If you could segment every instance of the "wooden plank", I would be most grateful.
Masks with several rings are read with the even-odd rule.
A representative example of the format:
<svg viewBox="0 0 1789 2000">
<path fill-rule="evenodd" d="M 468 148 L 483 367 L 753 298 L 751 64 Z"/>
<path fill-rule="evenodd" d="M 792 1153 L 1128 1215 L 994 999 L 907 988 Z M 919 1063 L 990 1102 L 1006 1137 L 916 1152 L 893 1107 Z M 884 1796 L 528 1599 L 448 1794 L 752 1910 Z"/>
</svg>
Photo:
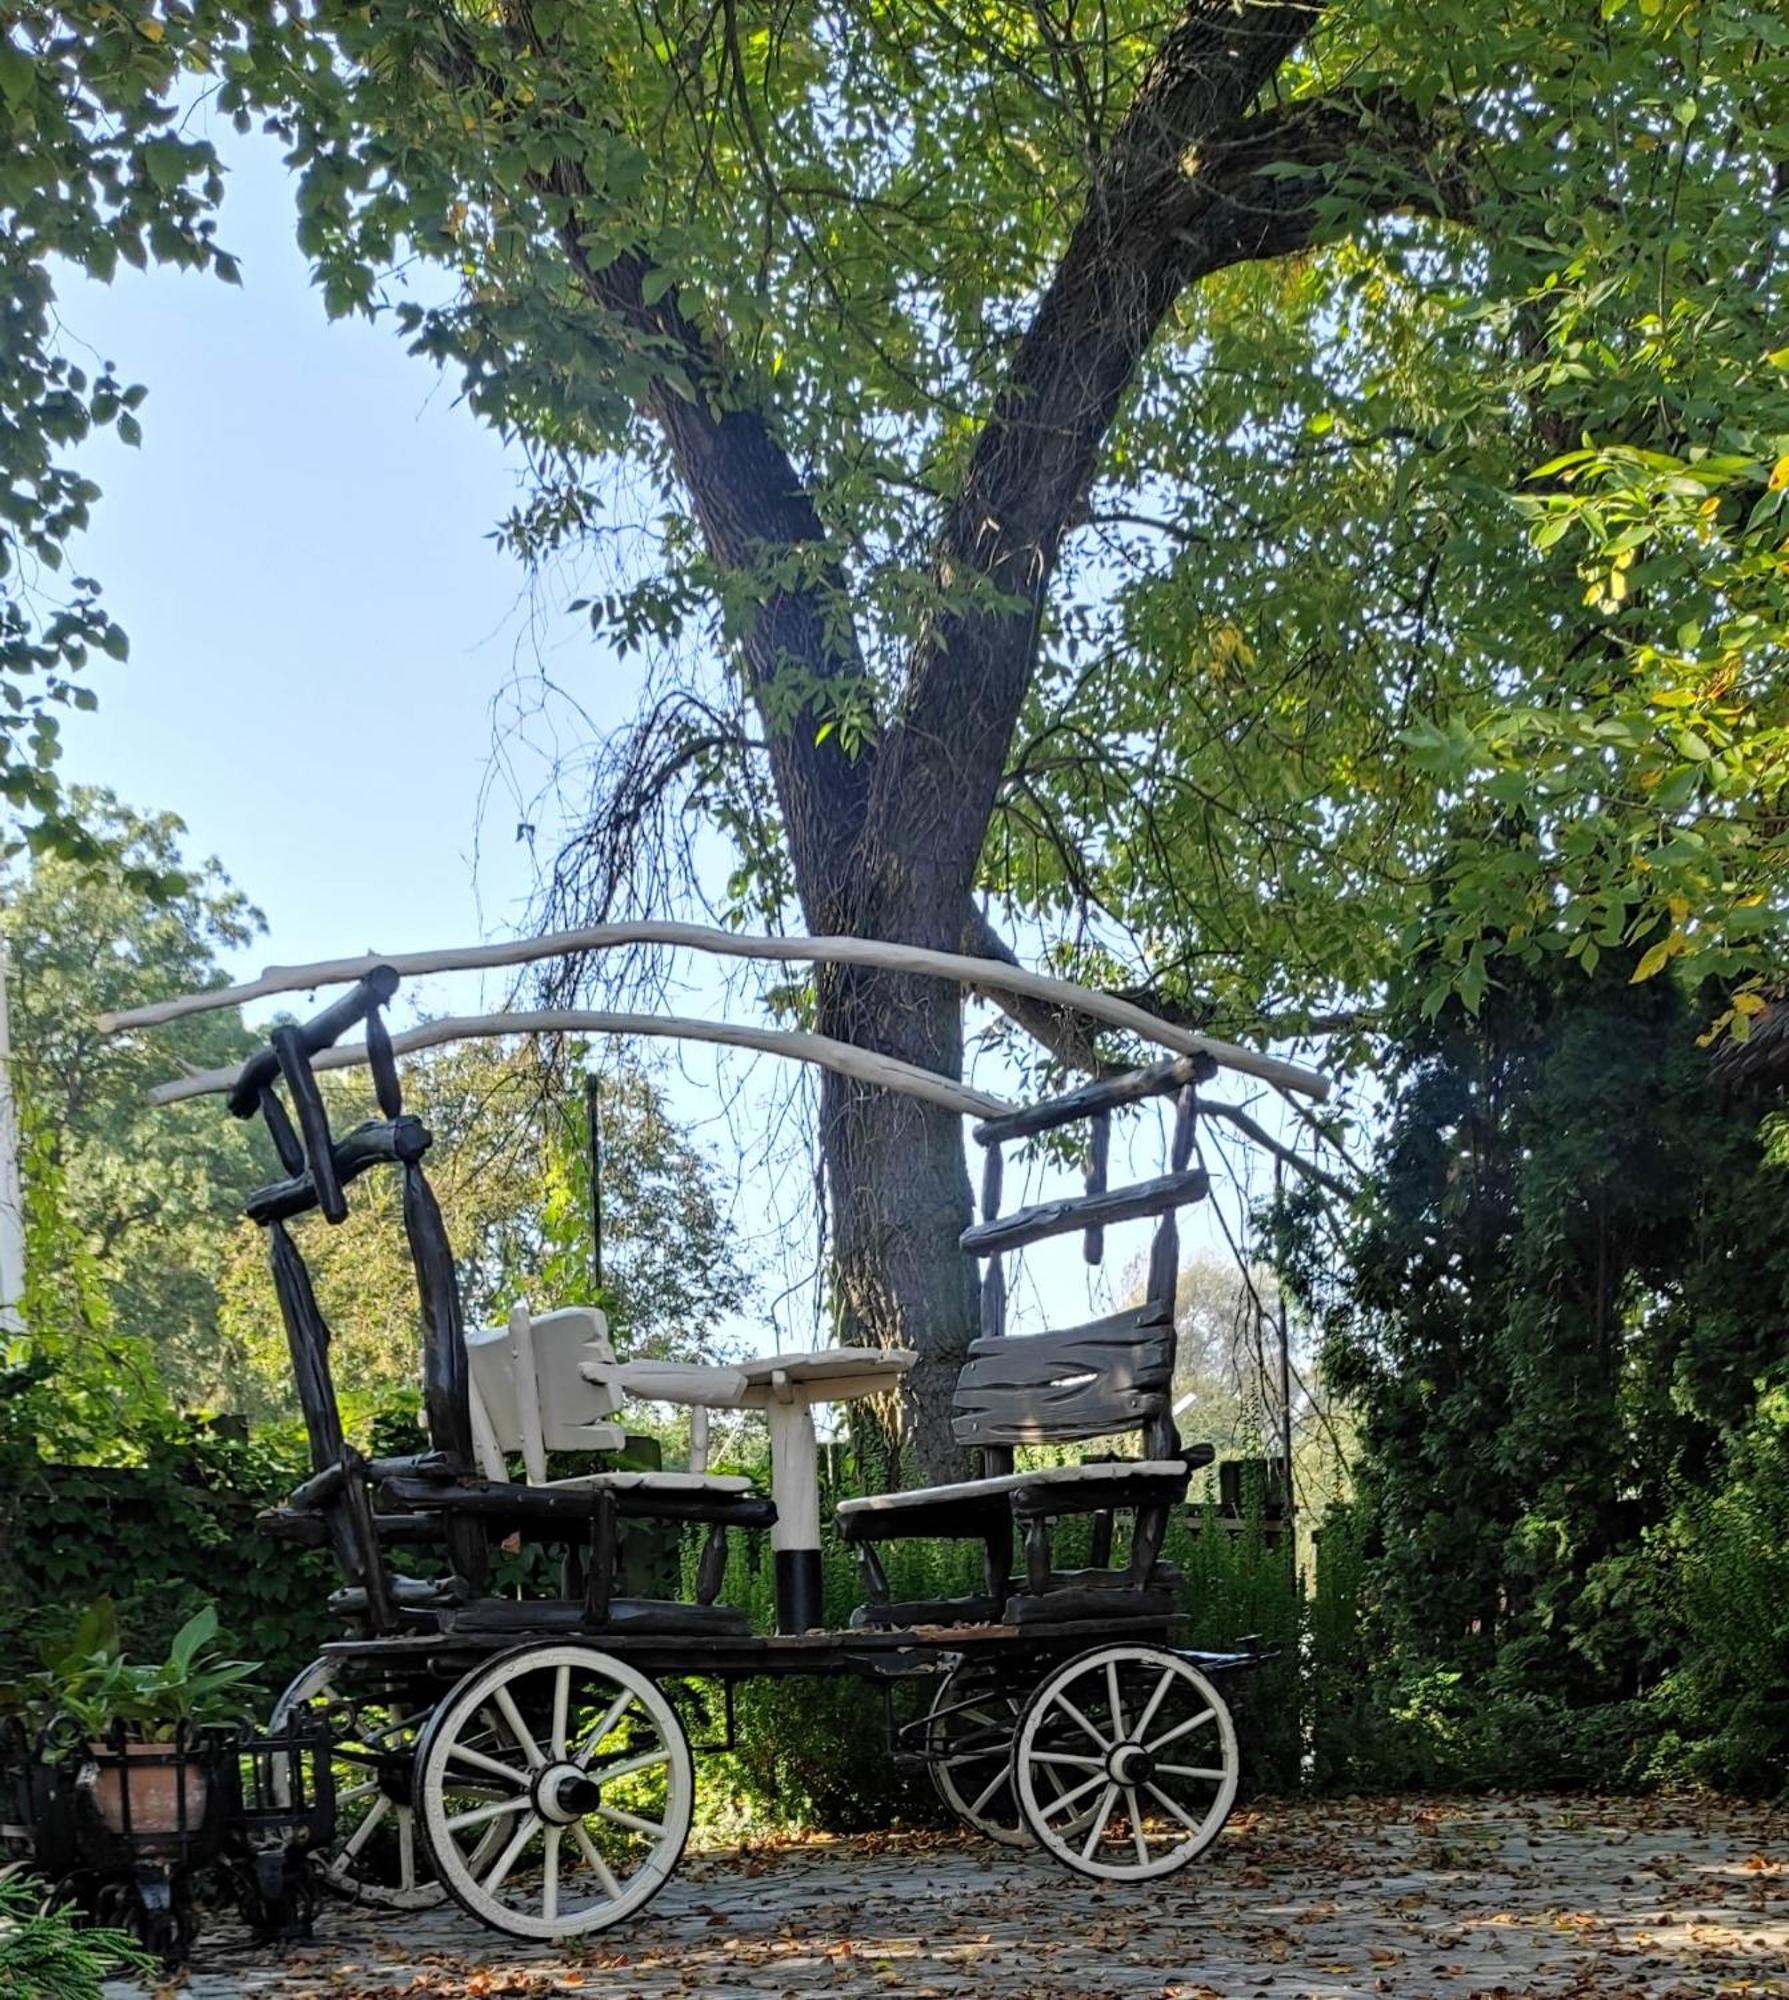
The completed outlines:
<svg viewBox="0 0 1789 2000">
<path fill-rule="evenodd" d="M 550 1489 L 471 1479 L 448 1485 L 400 1475 L 385 1483 L 385 1491 L 401 1506 L 504 1520 L 521 1524 L 547 1523 L 576 1531 L 589 1521 L 595 1506 L 592 1489 Z M 725 1522 L 740 1527 L 770 1527 L 777 1518 L 773 1502 L 756 1496 L 618 1487 L 611 1489 L 617 1513 L 622 1518 Z"/>
<path fill-rule="evenodd" d="M 1323 1100 L 1331 1093 L 1329 1078 L 1296 1064 L 1172 1025 L 1115 996 L 992 959 L 852 937 L 758 937 L 665 919 L 609 924 L 493 944 L 396 954 L 365 954 L 351 958 L 267 969 L 257 981 L 213 989 L 99 1017 L 103 1034 L 151 1025 L 268 996 L 350 981 L 388 966 L 403 975 L 501 967 L 638 945 L 706 951 L 719 956 L 794 962 L 858 964 L 953 981 L 986 992 L 1012 992 L 1047 1001 L 1130 1031 L 1146 1041 L 1187 1054 L 1208 1054 L 1220 1064 Z"/>
<path fill-rule="evenodd" d="M 1068 1442 L 1138 1429 L 1165 1406 L 1172 1377 L 1175 1341 L 1170 1311 L 1162 1305 L 1150 1303 L 1059 1333 L 973 1343 L 953 1398 L 953 1431 L 962 1445 Z"/>
<path fill-rule="evenodd" d="M 1144 1101 L 1151 1096 L 1169 1094 L 1187 1085 L 1203 1082 L 1216 1073 L 1216 1060 L 1206 1055 L 1184 1055 L 1170 1060 L 1089 1083 L 1069 1092 L 984 1121 L 973 1128 L 973 1137 L 984 1146 L 1032 1137 L 1060 1126 Z"/>
<path fill-rule="evenodd" d="M 309 1021 L 290 1030 L 304 1056 L 313 1056 L 330 1047 L 340 1036 L 390 1000 L 399 985 L 398 975 L 384 963 L 370 960 L 356 987 Z M 235 1116 L 246 1118 L 257 1112 L 261 1092 L 283 1071 L 276 1044 L 257 1053 L 237 1072 L 228 1107 Z"/>
<path fill-rule="evenodd" d="M 329 1223 L 338 1224 L 347 1219 L 347 1205 L 335 1166 L 334 1143 L 321 1095 L 297 1026 L 283 1025 L 273 1030 L 272 1047 L 292 1102 L 318 1208 Z M 258 1107 L 261 1093 L 257 1087 L 252 1107 Z"/>
<path fill-rule="evenodd" d="M 1208 1177 L 1202 1169 L 1189 1169 L 1091 1196 L 1071 1197 L 1018 1210 L 1007 1216 L 972 1226 L 958 1240 L 964 1253 L 981 1256 L 1000 1255 L 1054 1235 L 1165 1213 L 1204 1198 L 1208 1192 Z"/>
</svg>

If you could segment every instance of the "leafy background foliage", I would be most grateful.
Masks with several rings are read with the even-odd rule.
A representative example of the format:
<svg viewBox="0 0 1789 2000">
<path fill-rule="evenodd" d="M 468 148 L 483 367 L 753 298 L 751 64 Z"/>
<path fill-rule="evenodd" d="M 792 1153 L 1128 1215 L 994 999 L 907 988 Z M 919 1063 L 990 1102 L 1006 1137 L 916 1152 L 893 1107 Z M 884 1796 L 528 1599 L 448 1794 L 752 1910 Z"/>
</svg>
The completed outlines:
<svg viewBox="0 0 1789 2000">
<path fill-rule="evenodd" d="M 1454 1001 L 1425 1021 L 1415 982 L 1387 1081 L 1392 1106 L 1373 1177 L 1339 1271 L 1297 1218 L 1289 1218 L 1290 1272 L 1325 1325 L 1324 1377 L 1352 1405 L 1359 1428 L 1347 1561 L 1359 1569 L 1364 1726 L 1339 1768 L 1368 1772 L 1387 1753 L 1400 1779 L 1432 1782 L 1460 1769 L 1487 1782 L 1644 1780 L 1685 1774 L 1771 1792 L 1789 1776 L 1784 1641 L 1789 1623 L 1779 1536 L 1784 1516 L 1784 1332 L 1789 1323 L 1789 1247 L 1780 1113 L 1718 1085 L 1691 1031 L 1707 1005 L 1671 979 L 1635 983 L 1633 954 L 1609 956 L 1589 980 L 1557 962 L 1543 974 L 1508 966 L 1476 1018 Z"/>
</svg>

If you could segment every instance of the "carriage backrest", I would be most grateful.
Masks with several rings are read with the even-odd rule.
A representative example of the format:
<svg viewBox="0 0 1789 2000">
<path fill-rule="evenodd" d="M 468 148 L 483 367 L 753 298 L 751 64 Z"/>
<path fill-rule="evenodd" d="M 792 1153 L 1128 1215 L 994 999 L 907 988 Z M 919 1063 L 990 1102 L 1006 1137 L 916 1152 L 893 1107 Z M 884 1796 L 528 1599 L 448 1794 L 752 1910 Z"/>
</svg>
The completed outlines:
<svg viewBox="0 0 1789 2000">
<path fill-rule="evenodd" d="M 1142 1429 L 1167 1410 L 1174 1364 L 1174 1333 L 1171 1303 L 1150 1301 L 1073 1329 L 1031 1336 L 977 1339 L 954 1390 L 953 1431 L 963 1446 L 1009 1446 L 1083 1441 Z"/>
<path fill-rule="evenodd" d="M 481 1469 L 490 1478 L 505 1479 L 504 1453 L 520 1452 L 529 1483 L 546 1483 L 546 1454 L 557 1451 L 596 1452 L 620 1450 L 626 1441 L 622 1428 L 606 1421 L 621 1405 L 617 1391 L 582 1377 L 580 1363 L 615 1361 L 604 1315 L 593 1307 L 564 1307 L 536 1318 L 518 1304 L 504 1327 L 469 1333 L 466 1338 L 473 1403 L 473 1423 Z"/>
<path fill-rule="evenodd" d="M 981 1219 L 959 1239 L 964 1252 L 987 1260 L 981 1288 L 981 1336 L 971 1344 L 953 1399 L 953 1433 L 962 1446 L 980 1448 L 984 1474 L 1011 1472 L 1015 1446 L 1077 1442 L 1137 1431 L 1146 1459 L 1172 1459 L 1180 1453 L 1172 1406 L 1179 1246 L 1175 1211 L 1209 1192 L 1207 1173 L 1192 1163 L 1198 1085 L 1213 1069 L 1207 1057 L 1189 1056 L 1094 1082 L 1064 1095 L 983 1121 L 973 1129 L 985 1149 Z M 1088 1263 L 1103 1262 L 1107 1227 L 1144 1216 L 1157 1218 L 1140 1303 L 1073 1329 L 1016 1337 L 1006 1335 L 1005 1257 L 1015 1250 L 1064 1232 L 1083 1232 Z M 1085 1195 L 1058 1198 L 1002 1215 L 1002 1145 L 1082 1121 L 1090 1126 Z M 1116 1189 L 1107 1186 L 1109 1122 L 1114 1110 L 1169 1094 L 1177 1101 L 1166 1174 Z"/>
</svg>

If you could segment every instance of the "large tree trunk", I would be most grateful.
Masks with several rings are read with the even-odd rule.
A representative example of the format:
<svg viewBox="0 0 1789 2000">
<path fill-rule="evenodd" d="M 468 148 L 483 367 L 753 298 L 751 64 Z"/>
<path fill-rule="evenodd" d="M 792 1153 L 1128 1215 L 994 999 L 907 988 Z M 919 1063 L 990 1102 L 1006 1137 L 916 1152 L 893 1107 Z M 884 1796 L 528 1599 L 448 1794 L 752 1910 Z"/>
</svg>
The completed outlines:
<svg viewBox="0 0 1789 2000">
<path fill-rule="evenodd" d="M 977 1318 L 976 1267 L 956 1246 L 972 1215 L 959 1116 L 898 1094 L 865 1086 L 828 1072 L 822 1083 L 821 1140 L 832 1220 L 835 1311 L 844 1343 L 911 1347 L 921 1356 L 907 1382 L 907 1438 L 915 1471 L 927 1482 L 962 1478 L 965 1460 L 949 1429 L 952 1388 Z M 962 1069 L 961 995 L 953 984 L 836 966 L 821 975 L 818 1030 L 953 1076 Z"/>
<path fill-rule="evenodd" d="M 762 578 L 793 552 L 795 580 L 768 590 L 742 649 L 747 685 L 762 707 L 769 758 L 808 927 L 954 949 L 978 927 L 969 896 L 1013 729 L 1035 666 L 1040 623 L 1062 540 L 1083 502 L 1109 426 L 1158 328 L 1186 286 L 1231 264 L 1299 249 L 1331 232 L 1332 170 L 1360 141 L 1361 102 L 1261 104 L 1262 89 L 1322 15 L 1327 0 L 1183 0 L 1090 179 L 1087 199 L 982 429 L 935 555 L 942 604 L 916 638 L 899 698 L 873 750 L 848 758 L 819 698 L 791 718 L 784 673 L 794 663 L 820 688 L 861 677 L 865 662 L 849 616 L 847 562 L 774 430 L 641 251 L 593 256 L 584 210 L 590 195 L 581 158 L 535 170 L 538 189 L 563 206 L 567 266 L 607 319 L 649 359 L 677 362 L 643 394 L 721 572 Z M 920 1351 L 907 1400 L 917 1467 L 927 1477 L 952 1477 L 962 1466 L 948 1429 L 951 1384 L 976 1320 L 973 1266 L 955 1247 L 971 1210 L 959 1122 L 945 1113 L 828 1075 L 823 1086 L 821 1139 L 833 1217 L 837 1314 L 842 1338 Z M 953 986 L 835 968 L 820 977 L 820 1030 L 955 1077 L 961 1070 L 961 996 Z M 1427 128 L 1407 108 L 1376 104 L 1381 149 L 1423 161 Z M 462 90 L 488 89 L 474 38 L 448 33 L 430 59 Z M 1359 198 L 1378 209 L 1447 205 L 1418 172 Z M 538 55 L 538 23 L 525 8 L 504 15 L 520 53 Z"/>
</svg>

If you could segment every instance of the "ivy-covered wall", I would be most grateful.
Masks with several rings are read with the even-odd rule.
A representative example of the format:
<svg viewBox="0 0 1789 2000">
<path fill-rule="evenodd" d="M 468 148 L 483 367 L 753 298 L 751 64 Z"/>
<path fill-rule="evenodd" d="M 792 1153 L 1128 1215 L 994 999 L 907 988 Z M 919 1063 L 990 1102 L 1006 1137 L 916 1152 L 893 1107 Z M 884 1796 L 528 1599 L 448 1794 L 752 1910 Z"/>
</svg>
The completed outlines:
<svg viewBox="0 0 1789 2000">
<path fill-rule="evenodd" d="M 133 1650 L 148 1653 L 164 1643 L 199 1604 L 215 1602 L 232 1653 L 265 1663 L 264 1683 L 270 1695 L 336 1631 L 324 1605 L 337 1580 L 325 1555 L 276 1543 L 255 1529 L 256 1512 L 279 1501 L 309 1471 L 300 1443 L 278 1435 L 247 1440 L 197 1424 L 177 1424 L 148 1441 L 143 1463 L 129 1466 L 58 1466 L 16 1449 L 0 1461 L 0 1538 L 9 1559 L 0 1570 L 0 1672 L 16 1667 L 47 1636 L 98 1596 L 112 1597 Z"/>
</svg>

